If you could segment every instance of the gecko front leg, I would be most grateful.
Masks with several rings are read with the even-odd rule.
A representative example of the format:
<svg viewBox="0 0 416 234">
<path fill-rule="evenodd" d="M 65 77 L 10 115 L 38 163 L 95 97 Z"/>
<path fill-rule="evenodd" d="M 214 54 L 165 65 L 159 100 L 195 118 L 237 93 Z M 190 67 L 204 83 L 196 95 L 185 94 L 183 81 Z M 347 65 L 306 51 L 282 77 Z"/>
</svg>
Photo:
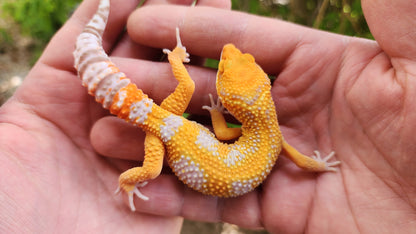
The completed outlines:
<svg viewBox="0 0 416 234">
<path fill-rule="evenodd" d="M 335 172 L 337 170 L 336 167 L 342 163 L 340 161 L 328 162 L 336 153 L 332 152 L 327 156 L 325 158 L 321 158 L 319 151 L 314 151 L 315 156 L 309 157 L 302 154 L 284 140 L 283 141 L 282 148 L 284 155 L 297 165 L 298 167 L 308 171 L 317 172 L 331 171 Z"/>
<path fill-rule="evenodd" d="M 207 110 L 210 112 L 212 124 L 214 129 L 214 132 L 216 136 L 219 140 L 232 140 L 237 138 L 241 136 L 242 132 L 241 133 L 241 128 L 230 128 L 228 127 L 224 117 L 223 114 L 225 112 L 225 108 L 223 107 L 219 98 L 217 99 L 217 103 L 215 103 L 211 94 L 209 94 L 210 102 L 211 102 L 211 106 L 203 106 L 202 108 Z"/>
</svg>

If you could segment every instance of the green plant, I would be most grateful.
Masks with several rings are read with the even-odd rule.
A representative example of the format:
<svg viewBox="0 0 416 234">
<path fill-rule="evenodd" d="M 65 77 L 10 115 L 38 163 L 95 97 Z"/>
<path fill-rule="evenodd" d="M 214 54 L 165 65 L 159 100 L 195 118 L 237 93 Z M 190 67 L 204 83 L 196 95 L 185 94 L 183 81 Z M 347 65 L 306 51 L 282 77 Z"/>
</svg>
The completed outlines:
<svg viewBox="0 0 416 234">
<path fill-rule="evenodd" d="M 5 51 L 6 47 L 11 45 L 13 40 L 9 33 L 8 33 L 6 29 L 2 28 L 0 28 L 0 53 L 3 53 Z"/>
<path fill-rule="evenodd" d="M 53 35 L 62 25 L 67 19 L 70 13 L 81 0 L 5 0 L 0 6 L 3 13 L 4 14 L 12 18 L 20 27 L 22 33 L 31 37 L 35 40 L 35 53 L 40 53 L 36 51 L 42 50 L 43 48 Z"/>
<path fill-rule="evenodd" d="M 300 24 L 336 33 L 347 35 L 369 38 L 372 38 L 371 34 L 366 23 L 361 7 L 361 0 L 232 0 L 233 5 L 233 9 L 240 10 L 256 14 L 278 18 Z"/>
</svg>

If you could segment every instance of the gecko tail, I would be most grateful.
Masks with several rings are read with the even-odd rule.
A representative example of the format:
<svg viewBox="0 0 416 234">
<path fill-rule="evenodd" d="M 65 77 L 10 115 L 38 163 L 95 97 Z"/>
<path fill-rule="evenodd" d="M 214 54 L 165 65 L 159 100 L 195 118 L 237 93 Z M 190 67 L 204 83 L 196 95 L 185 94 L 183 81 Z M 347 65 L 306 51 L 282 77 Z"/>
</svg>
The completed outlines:
<svg viewBox="0 0 416 234">
<path fill-rule="evenodd" d="M 73 54 L 74 58 L 74 66 L 78 72 L 78 75 L 82 81 L 83 86 L 87 87 L 89 94 L 95 96 L 97 102 L 102 103 L 104 108 L 108 108 L 112 105 L 114 97 L 118 91 L 131 83 L 129 79 L 127 79 L 125 74 L 121 72 L 112 62 L 104 50 L 102 44 L 102 37 L 108 21 L 110 8 L 110 0 L 101 0 L 97 11 L 92 18 L 87 24 L 82 32 L 78 37 L 76 41 L 76 47 Z"/>
<path fill-rule="evenodd" d="M 76 41 L 76 48 L 74 52 L 74 67 L 78 70 L 83 66 L 88 65 L 84 63 L 88 60 L 82 56 L 96 54 L 99 52 L 102 57 L 108 59 L 108 57 L 102 47 L 102 36 L 106 27 L 109 15 L 109 0 L 101 0 L 97 11 L 92 18 L 87 24 L 80 35 L 78 37 Z"/>
</svg>

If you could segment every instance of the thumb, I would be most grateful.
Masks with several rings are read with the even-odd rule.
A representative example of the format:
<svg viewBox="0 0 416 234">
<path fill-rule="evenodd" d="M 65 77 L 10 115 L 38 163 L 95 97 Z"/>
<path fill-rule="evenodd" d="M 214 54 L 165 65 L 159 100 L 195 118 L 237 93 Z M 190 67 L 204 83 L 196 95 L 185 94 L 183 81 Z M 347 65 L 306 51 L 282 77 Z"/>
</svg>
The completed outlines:
<svg viewBox="0 0 416 234">
<path fill-rule="evenodd" d="M 362 8 L 370 29 L 374 37 L 384 51 L 392 58 L 398 58 L 416 60 L 416 6 L 415 1 L 403 0 L 362 0 Z"/>
</svg>

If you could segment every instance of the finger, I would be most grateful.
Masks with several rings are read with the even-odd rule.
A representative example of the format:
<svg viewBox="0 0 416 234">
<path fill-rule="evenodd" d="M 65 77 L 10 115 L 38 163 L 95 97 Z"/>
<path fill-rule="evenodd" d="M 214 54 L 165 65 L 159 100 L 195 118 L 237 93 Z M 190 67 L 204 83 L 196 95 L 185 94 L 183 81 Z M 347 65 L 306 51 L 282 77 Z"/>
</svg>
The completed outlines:
<svg viewBox="0 0 416 234">
<path fill-rule="evenodd" d="M 112 55 L 116 56 L 120 56 L 141 59 L 145 59 L 155 61 L 159 61 L 163 55 L 160 49 L 149 47 L 133 42 L 127 34 L 125 34 L 121 41 L 112 53 Z M 196 2 L 198 6 L 208 6 L 225 9 L 231 9 L 231 2 L 227 0 L 201 0 Z M 193 0 L 154 0 L 152 1 L 145 1 L 144 6 L 158 5 L 165 4 L 171 4 L 189 6 L 195 1 Z M 192 64 L 202 64 L 202 62 L 196 63 L 196 59 L 193 59 Z"/>
<path fill-rule="evenodd" d="M 210 222 L 217 222 L 222 221 L 236 224 L 242 227 L 251 228 L 257 228 L 261 227 L 261 215 L 260 211 L 257 191 L 252 192 L 236 198 L 227 198 L 225 199 L 212 196 L 207 196 L 192 190 L 179 181 L 175 175 L 161 175 L 155 179 L 151 181 L 144 187 L 139 190 L 151 199 L 146 201 L 136 198 L 134 200 L 135 206 L 138 212 L 166 216 L 181 216 L 188 219 Z M 126 206 L 127 207 L 128 202 L 124 194 Z"/>
<path fill-rule="evenodd" d="M 112 56 L 118 56 L 126 58 L 145 59 L 145 60 L 156 61 L 160 61 L 163 54 L 160 48 L 154 48 L 146 46 L 133 42 L 126 32 L 125 33 L 118 44 L 110 54 Z"/>
<path fill-rule="evenodd" d="M 191 54 L 195 54 L 204 57 L 218 58 L 223 45 L 227 43 L 234 43 L 237 47 L 246 52 L 253 54 L 259 64 L 270 73 L 277 73 L 280 67 L 283 63 L 301 42 L 307 43 L 313 41 L 319 42 L 321 46 L 339 39 L 339 38 L 326 32 L 326 39 L 322 39 L 322 32 L 316 31 L 292 24 L 272 19 L 247 14 L 243 13 L 203 7 L 188 8 L 177 6 L 173 7 L 159 6 L 153 6 L 136 10 L 131 16 L 128 21 L 127 27 L 132 40 L 138 43 L 154 47 L 165 48 L 172 48 L 175 44 L 175 27 L 179 27 L 181 31 L 182 42 L 187 47 Z"/>
<path fill-rule="evenodd" d="M 109 116 L 100 119 L 94 124 L 91 130 L 90 137 L 91 143 L 95 150 L 102 155 L 109 156 L 114 158 L 127 159 L 142 161 L 144 152 L 144 143 L 145 133 L 140 129 L 129 124 L 123 120 L 113 116 Z"/>
<path fill-rule="evenodd" d="M 53 67 L 62 69 L 64 70 L 73 71 L 73 58 L 72 51 L 73 53 L 76 38 L 81 32 L 85 26 L 97 9 L 99 0 L 85 0 L 81 4 L 71 17 L 51 40 L 40 59 L 41 62 Z M 111 16 L 108 22 L 106 31 L 103 37 L 103 45 L 107 50 L 112 47 L 114 43 L 124 29 L 128 16 L 135 8 L 137 4 L 137 0 L 126 0 L 121 4 L 117 4 L 117 1 L 111 1 L 111 10 L 110 14 Z"/>
<path fill-rule="evenodd" d="M 374 37 L 377 41 L 382 49 L 392 58 L 402 58 L 416 60 L 416 44 L 414 43 L 416 40 L 416 5 L 414 1 L 401 0 L 393 1 L 387 1 L 381 0 L 373 1 L 363 0 L 362 3 L 363 9 L 367 22 Z"/>
</svg>

